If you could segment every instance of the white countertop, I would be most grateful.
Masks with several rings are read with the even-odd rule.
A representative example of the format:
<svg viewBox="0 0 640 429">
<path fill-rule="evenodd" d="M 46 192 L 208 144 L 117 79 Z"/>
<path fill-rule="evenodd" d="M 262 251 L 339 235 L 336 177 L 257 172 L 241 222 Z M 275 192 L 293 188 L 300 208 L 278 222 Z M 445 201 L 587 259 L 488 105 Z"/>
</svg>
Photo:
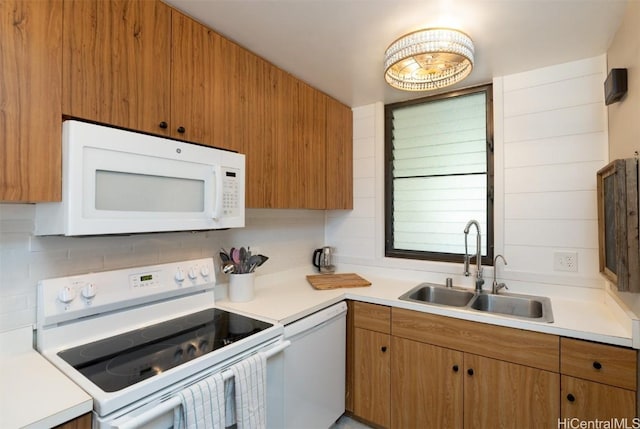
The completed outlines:
<svg viewBox="0 0 640 429">
<path fill-rule="evenodd" d="M 413 279 L 402 279 L 387 277 L 384 272 L 362 266 L 348 266 L 349 271 L 341 270 L 339 272 L 355 272 L 371 282 L 369 287 L 344 288 L 328 290 L 315 290 L 306 279 L 306 275 L 316 274 L 311 267 L 291 270 L 286 272 L 256 277 L 255 298 L 248 302 L 232 302 L 225 298 L 220 299 L 225 293 L 223 287 L 216 291 L 216 305 L 229 310 L 274 320 L 287 324 L 344 299 L 350 299 L 425 312 L 480 322 L 629 347 L 640 348 L 640 341 L 634 335 L 638 322 L 605 291 L 597 291 L 575 299 L 561 293 L 554 295 L 544 294 L 551 299 L 554 323 L 535 322 L 463 309 L 402 301 L 397 298 L 423 281 Z M 531 295 L 541 295 L 532 291 Z"/>
<path fill-rule="evenodd" d="M 0 428 L 51 428 L 91 411 L 93 407 L 92 398 L 58 370 L 36 351 L 32 348 L 33 330 L 31 326 L 14 330 L 0 333 Z"/>
<path fill-rule="evenodd" d="M 346 288 L 318 291 L 306 281 L 306 275 L 316 274 L 311 267 L 307 267 L 256 277 L 255 299 L 248 302 L 232 302 L 225 298 L 226 284 L 216 287 L 216 305 L 229 310 L 288 324 L 345 299 L 350 299 L 408 309 L 492 324 L 629 347 L 640 348 L 640 321 L 606 291 L 591 291 L 578 297 L 572 292 L 562 292 L 560 287 L 555 294 L 530 292 L 530 294 L 551 297 L 554 323 L 533 322 L 461 309 L 402 301 L 397 298 L 423 281 L 414 276 L 398 276 L 393 271 L 362 266 L 345 266 L 340 272 L 355 272 L 373 283 L 368 287 Z M 48 428 L 68 421 L 92 410 L 92 398 L 32 348 L 33 328 L 29 326 L 0 334 L 0 428 Z"/>
</svg>

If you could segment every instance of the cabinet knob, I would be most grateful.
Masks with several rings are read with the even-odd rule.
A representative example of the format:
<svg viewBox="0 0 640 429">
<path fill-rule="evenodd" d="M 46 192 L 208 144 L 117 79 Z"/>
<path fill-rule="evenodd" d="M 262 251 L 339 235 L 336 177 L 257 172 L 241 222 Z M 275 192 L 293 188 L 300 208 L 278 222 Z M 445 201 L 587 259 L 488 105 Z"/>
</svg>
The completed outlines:
<svg viewBox="0 0 640 429">
<path fill-rule="evenodd" d="M 467 372 L 469 376 L 473 376 L 474 374 L 474 370 L 471 368 L 467 370 Z"/>
<path fill-rule="evenodd" d="M 387 346 L 382 346 L 381 349 L 382 352 L 386 352 L 387 350 Z"/>
<path fill-rule="evenodd" d="M 596 361 L 594 361 L 593 364 L 593 368 L 597 370 L 600 370 L 602 368 L 602 364 L 600 362 Z"/>
<path fill-rule="evenodd" d="M 186 130 L 185 129 L 183 126 L 181 126 L 177 128 L 177 132 L 181 134 L 185 133 Z"/>
<path fill-rule="evenodd" d="M 459 366 L 457 365 L 453 365 L 452 369 L 454 372 L 458 372 L 459 370 Z"/>
<path fill-rule="evenodd" d="M 566 398 L 570 402 L 574 402 L 575 400 L 575 398 L 573 394 L 569 393 Z"/>
<path fill-rule="evenodd" d="M 159 127 L 162 129 L 166 129 L 168 126 L 167 122 L 163 121 L 159 123 Z"/>
</svg>

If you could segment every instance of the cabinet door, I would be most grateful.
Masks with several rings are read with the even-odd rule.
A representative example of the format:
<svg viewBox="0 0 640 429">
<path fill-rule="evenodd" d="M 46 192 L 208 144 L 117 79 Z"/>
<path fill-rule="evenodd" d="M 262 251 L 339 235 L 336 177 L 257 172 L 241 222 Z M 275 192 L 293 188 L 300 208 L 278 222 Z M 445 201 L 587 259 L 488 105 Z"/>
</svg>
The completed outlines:
<svg viewBox="0 0 640 429">
<path fill-rule="evenodd" d="M 465 374 L 464 387 L 464 417 L 465 427 L 470 429 L 527 428 L 535 429 L 557 427 L 560 412 L 559 408 L 560 376 L 556 373 L 470 354 L 465 354 L 464 359 Z"/>
<path fill-rule="evenodd" d="M 629 423 L 636 414 L 636 392 L 629 390 L 563 375 L 562 380 L 561 399 L 562 403 L 561 408 L 563 419 L 577 418 L 581 420 L 608 420 L 614 418 L 627 418 Z"/>
<path fill-rule="evenodd" d="M 368 421 L 384 427 L 390 427 L 390 338 L 389 334 L 384 334 L 355 327 L 354 331 L 353 406 L 355 415 Z"/>
<path fill-rule="evenodd" d="M 102 1 L 64 0 L 63 61 L 63 113 L 70 116 L 151 133 L 168 135 L 171 129 L 169 103 L 170 90 L 171 32 L 171 8 L 157 0 L 108 0 Z M 168 123 L 168 128 L 161 128 L 160 122 Z"/>
<path fill-rule="evenodd" d="M 399 338 L 392 337 L 391 396 L 394 405 L 391 410 L 391 427 L 399 429 L 408 428 L 429 428 L 438 429 L 463 427 L 463 353 L 453 350 Z"/>
<path fill-rule="evenodd" d="M 2 45 L 0 52 L 0 168 L 0 201 L 26 202 L 57 201 L 61 200 L 61 115 L 62 25 L 62 2 L 58 0 L 38 1 L 10 0 L 0 2 L 0 38 Z"/>
<path fill-rule="evenodd" d="M 217 34 L 195 21 L 179 12 L 172 10 L 171 69 L 171 110 L 170 135 L 174 137 L 211 146 L 215 146 L 213 131 L 214 101 L 214 81 L 216 77 L 214 62 Z"/>
<path fill-rule="evenodd" d="M 331 98 L 327 98 L 326 115 L 326 209 L 353 209 L 353 123 L 352 110 L 348 107 Z"/>
</svg>

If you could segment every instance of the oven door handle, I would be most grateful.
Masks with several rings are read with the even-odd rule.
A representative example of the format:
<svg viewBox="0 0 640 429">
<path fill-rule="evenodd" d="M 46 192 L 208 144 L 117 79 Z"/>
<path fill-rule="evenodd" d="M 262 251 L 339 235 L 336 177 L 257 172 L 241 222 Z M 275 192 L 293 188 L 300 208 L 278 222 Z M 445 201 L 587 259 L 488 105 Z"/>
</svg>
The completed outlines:
<svg viewBox="0 0 640 429">
<path fill-rule="evenodd" d="M 182 405 L 181 400 L 178 396 L 173 396 L 167 400 L 148 410 L 143 413 L 115 426 L 117 429 L 136 429 L 169 411 Z M 264 351 L 267 359 L 277 354 L 289 346 L 292 342 L 285 340 L 276 346 L 268 350 Z M 222 374 L 225 381 L 233 377 L 231 370 L 225 370 Z"/>
</svg>

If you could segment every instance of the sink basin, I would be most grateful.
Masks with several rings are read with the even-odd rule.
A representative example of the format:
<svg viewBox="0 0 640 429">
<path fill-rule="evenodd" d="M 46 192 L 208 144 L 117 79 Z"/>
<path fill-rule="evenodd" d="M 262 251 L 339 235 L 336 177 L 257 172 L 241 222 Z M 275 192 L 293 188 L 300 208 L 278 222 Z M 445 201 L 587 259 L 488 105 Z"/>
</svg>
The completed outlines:
<svg viewBox="0 0 640 429">
<path fill-rule="evenodd" d="M 510 295 L 480 294 L 471 302 L 469 307 L 474 310 L 505 315 L 531 320 L 535 320 L 547 322 L 553 322 L 553 318 L 551 308 L 550 298 L 521 295 Z"/>
<path fill-rule="evenodd" d="M 474 293 L 469 291 L 453 288 L 446 288 L 435 284 L 423 283 L 398 298 L 402 300 L 448 306 L 463 307 L 467 305 L 474 296 Z"/>
<path fill-rule="evenodd" d="M 423 304 L 455 307 L 514 318 L 533 321 L 553 323 L 553 316 L 550 298 L 545 297 L 515 294 L 495 294 L 483 293 L 477 294 L 468 289 L 450 287 L 429 283 L 422 283 L 400 296 L 400 300 L 415 302 Z"/>
</svg>

